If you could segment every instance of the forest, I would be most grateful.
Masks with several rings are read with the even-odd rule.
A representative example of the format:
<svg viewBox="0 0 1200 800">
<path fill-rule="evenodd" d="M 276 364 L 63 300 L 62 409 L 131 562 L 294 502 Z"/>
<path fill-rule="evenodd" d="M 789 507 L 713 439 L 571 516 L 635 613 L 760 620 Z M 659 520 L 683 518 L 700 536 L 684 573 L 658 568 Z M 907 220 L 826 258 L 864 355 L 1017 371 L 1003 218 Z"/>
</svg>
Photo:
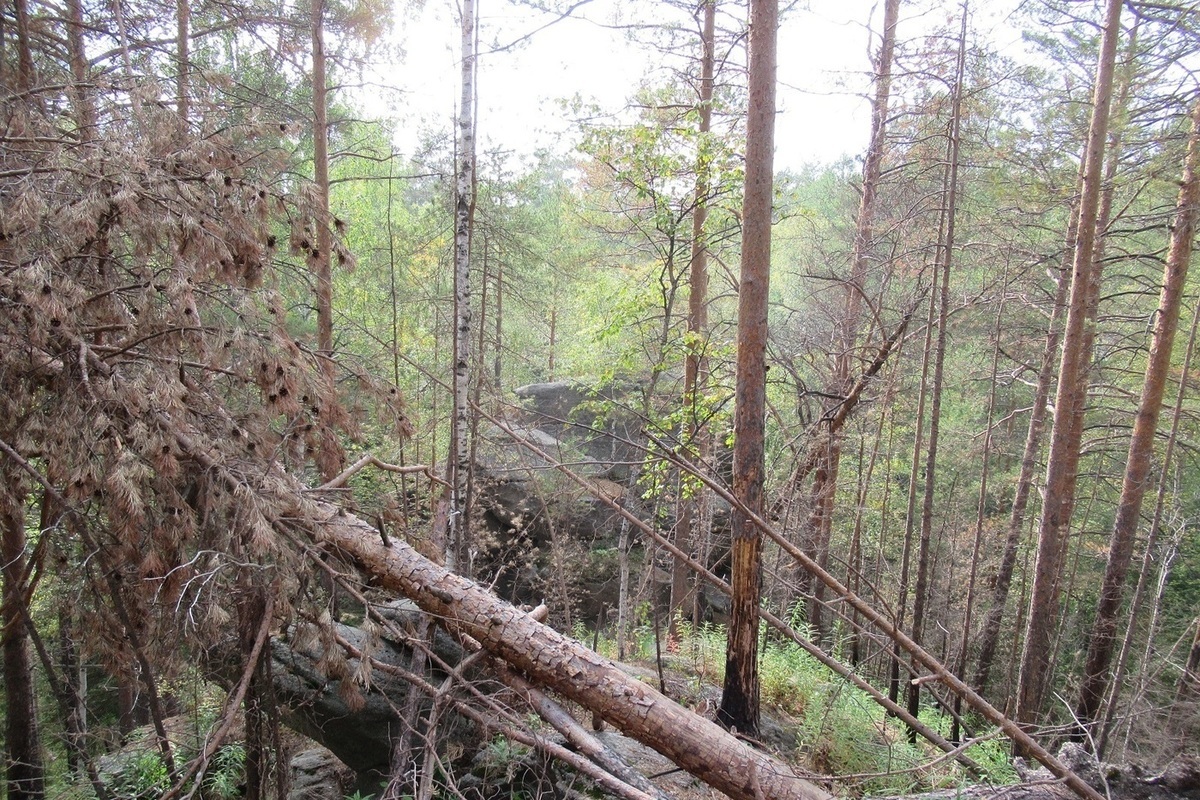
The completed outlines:
<svg viewBox="0 0 1200 800">
<path fill-rule="evenodd" d="M 3 798 L 266 800 L 576 798 L 785 800 L 920 794 L 1175 798 L 1200 793 L 1200 453 L 1199 277 L 1189 274 L 1200 202 L 1200 4 L 1189 0 L 883 0 L 862 13 L 860 67 L 842 88 L 870 105 L 862 152 L 839 160 L 778 165 L 782 42 L 838 3 L 765 0 L 462 0 L 444 4 L 456 27 L 453 112 L 432 123 L 378 83 L 393 69 L 432 83 L 431 66 L 404 55 L 395 38 L 426 6 L 373 0 L 8 0 L 0 12 L 0 518 Z M 516 154 L 480 129 L 487 61 L 586 15 L 654 62 L 618 108 L 562 97 L 560 146 Z M 519 38 L 496 33 L 507 14 L 534 20 Z"/>
</svg>

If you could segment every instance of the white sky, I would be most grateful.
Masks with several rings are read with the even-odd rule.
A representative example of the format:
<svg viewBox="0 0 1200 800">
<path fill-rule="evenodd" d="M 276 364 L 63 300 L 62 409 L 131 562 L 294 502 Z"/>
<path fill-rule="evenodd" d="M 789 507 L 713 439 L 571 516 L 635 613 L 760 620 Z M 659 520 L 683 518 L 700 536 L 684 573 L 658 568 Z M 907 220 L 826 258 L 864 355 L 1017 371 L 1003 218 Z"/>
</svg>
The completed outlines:
<svg viewBox="0 0 1200 800">
<path fill-rule="evenodd" d="M 478 127 L 481 147 L 498 146 L 520 156 L 540 147 L 571 148 L 571 121 L 557 101 L 577 95 L 610 111 L 620 110 L 653 64 L 649 54 L 626 41 L 623 34 L 596 23 L 610 21 L 631 6 L 631 0 L 592 0 L 567 18 L 533 34 L 524 45 L 514 50 L 487 54 L 480 59 L 478 83 Z M 787 15 L 780 28 L 776 168 L 797 168 L 808 162 L 830 162 L 845 155 L 860 156 L 869 134 L 869 107 L 861 94 L 868 89 L 869 45 L 867 22 L 873 15 L 876 29 L 883 9 L 870 0 L 814 0 Z M 397 20 L 397 34 L 407 53 L 402 64 L 389 71 L 388 83 L 403 91 L 401 119 L 419 118 L 426 128 L 449 130 L 459 99 L 459 55 L 458 8 L 454 0 L 426 0 L 424 7 Z M 481 52 L 494 42 L 509 42 L 546 24 L 552 18 L 519 9 L 507 0 L 479 0 Z M 1016 38 L 1002 23 L 1014 2 L 976 0 L 973 27 L 984 36 Z M 939 20 L 908 17 L 901 19 L 899 37 L 914 36 L 922 26 Z M 398 145 L 408 152 L 415 146 L 421 126 L 410 124 Z"/>
</svg>

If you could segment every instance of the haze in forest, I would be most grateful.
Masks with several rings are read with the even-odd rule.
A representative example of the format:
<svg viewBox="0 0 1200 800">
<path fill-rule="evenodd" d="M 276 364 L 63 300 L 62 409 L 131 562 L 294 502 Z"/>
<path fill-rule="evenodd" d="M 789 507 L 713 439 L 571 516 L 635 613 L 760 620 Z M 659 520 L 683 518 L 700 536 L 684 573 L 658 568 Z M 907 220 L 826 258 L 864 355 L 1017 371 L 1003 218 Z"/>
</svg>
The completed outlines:
<svg viewBox="0 0 1200 800">
<path fill-rule="evenodd" d="M 0 706 L 3 800 L 709 800 L 849 800 L 933 792 L 978 800 L 1182 800 L 1200 793 L 1200 280 L 1194 266 L 1200 211 L 1200 17 L 1195 0 L 893 0 L 785 5 L 775 1 L 431 0 L 11 0 L 0 6 Z"/>
<path fill-rule="evenodd" d="M 522 157 L 540 149 L 568 153 L 576 140 L 572 115 L 563 103 L 578 97 L 609 114 L 620 114 L 638 85 L 661 69 L 660 60 L 649 48 L 630 41 L 622 25 L 632 16 L 643 18 L 654 0 L 597 0 L 576 6 L 566 17 L 536 11 L 508 0 L 487 0 L 480 12 L 481 45 L 478 122 L 483 147 L 496 147 Z M 789 8 L 780 29 L 779 92 L 775 161 L 780 170 L 861 157 L 869 136 L 870 50 L 878 36 L 881 8 L 874 0 L 815 0 Z M 458 85 L 453 79 L 458 63 L 457 13 L 452 6 L 428 2 L 398 18 L 392 35 L 405 54 L 386 70 L 377 71 L 364 98 L 375 112 L 389 117 L 394 107 L 432 129 L 445 128 L 454 117 Z M 1026 50 L 1010 18 L 1018 3 L 1008 0 L 990 0 L 974 5 L 972 36 L 1003 53 Z M 912 9 L 902 22 L 910 30 L 945 23 L 945 11 Z M 410 122 L 402 127 L 396 141 L 408 153 L 417 146 L 421 127 Z"/>
</svg>

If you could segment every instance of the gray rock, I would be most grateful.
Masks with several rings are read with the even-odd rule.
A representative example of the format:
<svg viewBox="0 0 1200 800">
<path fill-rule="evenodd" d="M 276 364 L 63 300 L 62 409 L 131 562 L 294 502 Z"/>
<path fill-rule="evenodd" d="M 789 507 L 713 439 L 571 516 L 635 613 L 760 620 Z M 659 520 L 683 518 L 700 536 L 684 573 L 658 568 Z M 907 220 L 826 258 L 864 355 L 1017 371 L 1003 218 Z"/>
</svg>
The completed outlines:
<svg viewBox="0 0 1200 800">
<path fill-rule="evenodd" d="M 355 782 L 355 773 L 338 759 L 328 750 L 322 747 L 318 747 L 297 753 L 291 760 L 291 786 L 287 800 L 342 800 L 349 793 Z"/>
</svg>

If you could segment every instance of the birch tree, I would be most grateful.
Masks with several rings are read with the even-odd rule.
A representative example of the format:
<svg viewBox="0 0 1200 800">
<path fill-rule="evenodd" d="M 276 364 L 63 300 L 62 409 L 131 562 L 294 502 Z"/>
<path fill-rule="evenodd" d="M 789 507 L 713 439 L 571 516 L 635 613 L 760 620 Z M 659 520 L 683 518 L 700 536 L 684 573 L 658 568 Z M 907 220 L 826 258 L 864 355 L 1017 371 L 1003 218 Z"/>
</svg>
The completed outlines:
<svg viewBox="0 0 1200 800">
<path fill-rule="evenodd" d="M 474 206 L 475 162 L 475 118 L 474 114 L 476 14 L 475 0 L 464 0 L 461 10 L 461 91 L 457 127 L 457 155 L 454 222 L 454 293 L 453 404 L 451 444 L 451 490 L 448 538 L 446 545 L 447 561 L 454 569 L 466 569 L 469 540 L 468 500 L 467 491 L 470 467 L 470 430 L 469 393 L 471 366 L 471 237 Z"/>
</svg>

